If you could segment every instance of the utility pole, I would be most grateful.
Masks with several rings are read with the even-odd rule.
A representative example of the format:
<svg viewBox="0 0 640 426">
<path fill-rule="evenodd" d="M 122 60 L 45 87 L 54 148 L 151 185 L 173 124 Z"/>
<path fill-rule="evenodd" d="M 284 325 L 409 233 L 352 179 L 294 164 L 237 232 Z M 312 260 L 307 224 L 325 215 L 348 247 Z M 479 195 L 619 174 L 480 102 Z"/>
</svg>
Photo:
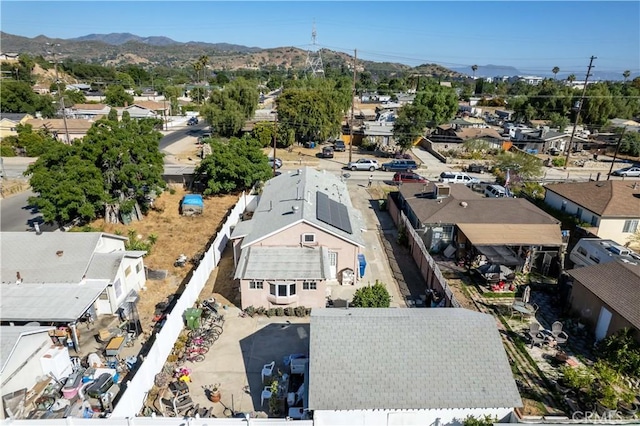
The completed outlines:
<svg viewBox="0 0 640 426">
<path fill-rule="evenodd" d="M 621 143 L 621 142 L 626 131 L 626 126 L 625 126 L 618 140 L 618 141 L 614 155 L 609 171 L 607 178 L 607 180 L 610 180 L 611 175 L 619 150 Z"/>
<path fill-rule="evenodd" d="M 352 102 L 350 118 L 349 127 L 350 132 L 349 153 L 349 162 L 352 162 L 353 133 L 354 119 L 354 114 L 356 94 L 356 77 L 357 55 L 357 49 L 354 49 L 354 57 L 353 72 L 352 95 Z"/>
<path fill-rule="evenodd" d="M 582 106 L 584 102 L 588 81 L 589 77 L 592 75 L 590 70 L 594 67 L 593 62 L 597 57 L 591 55 L 590 61 L 586 75 L 581 97 L 579 102 L 573 127 L 572 131 L 566 152 L 566 156 L 565 161 L 564 168 L 566 171 L 569 161 L 569 157 L 573 143 L 574 137 L 578 123 Z"/>
<path fill-rule="evenodd" d="M 48 52 L 53 55 L 56 80 L 58 94 L 59 96 L 59 100 L 62 112 L 63 119 L 65 131 L 66 140 L 66 144 L 70 145 L 70 140 L 68 126 L 66 116 L 66 110 L 64 102 L 64 96 L 61 90 L 60 79 L 59 79 L 56 55 L 55 48 L 60 46 L 60 44 L 45 43 L 47 46 L 51 47 L 51 52 Z"/>
<path fill-rule="evenodd" d="M 277 163 L 276 156 L 277 132 L 278 124 L 278 118 L 277 111 L 275 111 L 274 131 L 273 140 L 273 174 L 275 177 L 277 168 L 276 161 Z"/>
</svg>

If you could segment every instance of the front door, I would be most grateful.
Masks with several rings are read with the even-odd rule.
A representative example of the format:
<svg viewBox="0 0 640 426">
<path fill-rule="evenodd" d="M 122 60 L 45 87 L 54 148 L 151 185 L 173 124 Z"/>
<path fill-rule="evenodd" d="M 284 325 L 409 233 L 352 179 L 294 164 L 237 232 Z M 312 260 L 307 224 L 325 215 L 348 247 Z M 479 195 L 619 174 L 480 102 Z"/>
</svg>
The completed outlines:
<svg viewBox="0 0 640 426">
<path fill-rule="evenodd" d="M 609 328 L 610 322 L 612 317 L 612 313 L 603 306 L 601 308 L 596 328 L 595 333 L 595 337 L 596 341 L 602 340 L 606 335 Z"/>
<path fill-rule="evenodd" d="M 329 266 L 330 274 L 329 279 L 336 279 L 337 273 L 337 252 L 329 251 Z"/>
</svg>

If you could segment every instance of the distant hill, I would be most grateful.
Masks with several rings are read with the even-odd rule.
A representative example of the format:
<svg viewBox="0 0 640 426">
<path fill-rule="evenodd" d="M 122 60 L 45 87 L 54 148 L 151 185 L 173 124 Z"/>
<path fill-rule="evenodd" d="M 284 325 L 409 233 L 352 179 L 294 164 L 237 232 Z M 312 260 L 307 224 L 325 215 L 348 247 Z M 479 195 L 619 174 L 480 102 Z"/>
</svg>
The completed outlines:
<svg viewBox="0 0 640 426">
<path fill-rule="evenodd" d="M 97 41 L 113 45 L 121 45 L 132 41 L 157 46 L 165 46 L 177 44 L 182 44 L 167 37 L 160 36 L 142 37 L 128 33 L 111 33 L 107 34 L 91 34 L 84 36 L 75 38 L 67 39 L 69 41 Z"/>
<path fill-rule="evenodd" d="M 523 75 L 527 74 L 522 72 L 516 68 L 511 66 L 494 65 L 490 64 L 488 65 L 478 65 L 478 68 L 475 74 L 476 77 L 486 77 L 507 76 Z M 468 76 L 473 76 L 473 72 L 470 65 L 469 67 L 455 67 L 450 69 L 455 71 Z"/>
</svg>

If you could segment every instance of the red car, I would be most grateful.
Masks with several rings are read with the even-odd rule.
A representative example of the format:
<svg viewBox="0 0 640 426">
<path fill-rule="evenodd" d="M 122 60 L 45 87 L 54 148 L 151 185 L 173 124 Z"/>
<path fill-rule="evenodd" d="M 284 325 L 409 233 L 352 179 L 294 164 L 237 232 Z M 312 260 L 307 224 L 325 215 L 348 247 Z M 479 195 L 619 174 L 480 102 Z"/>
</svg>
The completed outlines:
<svg viewBox="0 0 640 426">
<path fill-rule="evenodd" d="M 393 181 L 397 183 L 399 182 L 408 183 L 427 183 L 428 180 L 421 176 L 415 173 L 411 172 L 396 172 L 393 177 Z"/>
</svg>

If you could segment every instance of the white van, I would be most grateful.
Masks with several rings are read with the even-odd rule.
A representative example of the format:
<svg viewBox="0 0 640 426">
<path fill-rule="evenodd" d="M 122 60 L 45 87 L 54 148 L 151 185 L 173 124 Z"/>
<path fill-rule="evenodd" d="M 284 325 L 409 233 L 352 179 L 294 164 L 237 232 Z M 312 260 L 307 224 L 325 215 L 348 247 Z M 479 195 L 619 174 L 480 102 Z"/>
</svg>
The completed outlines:
<svg viewBox="0 0 640 426">
<path fill-rule="evenodd" d="M 574 264 L 575 268 L 586 266 L 606 263 L 618 260 L 628 264 L 636 265 L 640 264 L 640 255 L 625 247 L 611 240 L 605 240 L 598 238 L 581 238 L 571 252 L 569 258 Z"/>
<path fill-rule="evenodd" d="M 486 197 L 495 198 L 500 198 L 507 197 L 507 193 L 506 189 L 502 186 L 498 185 L 489 185 L 485 188 L 484 192 L 484 196 Z"/>
</svg>

